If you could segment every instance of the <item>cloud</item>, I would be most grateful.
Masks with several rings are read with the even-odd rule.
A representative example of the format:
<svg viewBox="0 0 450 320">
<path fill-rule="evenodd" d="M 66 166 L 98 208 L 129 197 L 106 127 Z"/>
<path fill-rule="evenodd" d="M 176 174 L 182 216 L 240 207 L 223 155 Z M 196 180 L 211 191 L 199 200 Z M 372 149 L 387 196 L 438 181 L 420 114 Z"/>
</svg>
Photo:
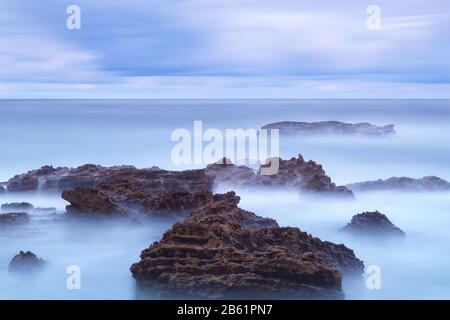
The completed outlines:
<svg viewBox="0 0 450 320">
<path fill-rule="evenodd" d="M 12 2 L 0 1 L 0 97 L 103 97 L 157 98 L 210 97 L 350 97 L 449 97 L 450 70 L 449 9 L 445 0 L 431 0 L 426 4 L 416 0 L 378 1 L 382 11 L 382 29 L 377 31 L 368 31 L 366 7 L 356 0 L 340 2 L 325 0 L 315 4 L 289 0 L 281 2 L 273 0 L 210 1 L 202 0 L 169 1 L 155 0 L 151 1 L 135 0 L 132 5 L 124 1 L 112 0 L 105 3 L 82 0 L 76 1 L 82 11 L 82 31 L 68 31 L 65 27 L 67 1 L 45 0 L 34 2 L 19 0 Z"/>
</svg>

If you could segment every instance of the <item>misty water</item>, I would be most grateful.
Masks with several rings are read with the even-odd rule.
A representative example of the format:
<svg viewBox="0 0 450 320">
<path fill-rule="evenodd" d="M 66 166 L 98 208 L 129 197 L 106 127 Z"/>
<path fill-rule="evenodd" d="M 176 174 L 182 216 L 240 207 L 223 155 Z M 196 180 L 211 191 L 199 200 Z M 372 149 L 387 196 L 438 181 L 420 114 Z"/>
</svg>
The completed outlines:
<svg viewBox="0 0 450 320">
<path fill-rule="evenodd" d="M 0 104 L 0 181 L 6 181 L 14 175 L 49 164 L 55 166 L 76 166 L 88 163 L 107 165 L 131 164 L 140 167 L 158 166 L 177 171 L 202 165 L 178 166 L 172 163 L 170 155 L 174 142 L 170 141 L 171 132 L 178 128 L 192 129 L 194 120 L 202 120 L 204 128 L 237 129 L 259 128 L 266 123 L 286 120 L 299 121 L 335 120 L 349 122 L 370 122 L 378 125 L 395 124 L 396 137 L 379 139 L 355 137 L 290 138 L 281 140 L 281 156 L 286 159 L 300 154 L 323 165 L 326 172 L 338 185 L 395 176 L 421 177 L 433 174 L 450 181 L 450 100 L 316 100 L 178 101 L 110 101 L 104 100 L 90 101 L 2 100 Z M 275 218 L 282 226 L 296 226 L 322 239 L 344 244 L 353 249 L 366 266 L 377 265 L 381 271 L 381 290 L 369 290 L 364 287 L 364 279 L 358 284 L 344 282 L 344 291 L 348 299 L 433 299 L 450 299 L 450 232 L 450 192 L 418 193 L 396 192 L 378 192 L 356 193 L 356 201 L 315 198 L 286 191 L 264 191 L 236 190 L 241 197 L 241 206 L 260 215 Z M 61 299 L 109 298 L 132 299 L 137 297 L 134 281 L 129 270 L 131 264 L 138 261 L 140 251 L 159 239 L 174 221 L 159 221 L 138 225 L 109 222 L 76 222 L 64 218 L 65 201 L 57 194 L 37 193 L 0 193 L 0 202 L 27 201 L 38 207 L 57 207 L 57 214 L 33 213 L 31 224 L 10 229 L 0 229 L 0 298 Z M 337 231 L 358 212 L 380 210 L 407 234 L 404 240 L 365 239 L 348 237 Z M 21 250 L 30 250 L 49 262 L 48 267 L 40 273 L 27 276 L 8 273 L 8 262 Z M 81 290 L 68 290 L 66 286 L 67 275 L 66 270 L 69 265 L 78 265 L 81 269 Z M 228 190 L 224 185 L 218 192 Z"/>
</svg>

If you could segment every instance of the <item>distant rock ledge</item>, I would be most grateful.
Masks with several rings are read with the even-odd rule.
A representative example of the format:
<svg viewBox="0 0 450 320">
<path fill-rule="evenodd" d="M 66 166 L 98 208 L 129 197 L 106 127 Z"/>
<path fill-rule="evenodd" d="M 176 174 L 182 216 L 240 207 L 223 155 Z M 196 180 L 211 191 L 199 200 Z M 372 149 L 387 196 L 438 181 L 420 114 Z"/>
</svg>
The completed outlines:
<svg viewBox="0 0 450 320">
<path fill-rule="evenodd" d="M 354 135 L 376 137 L 385 137 L 395 135 L 396 132 L 393 125 L 391 124 L 383 126 L 377 126 L 366 122 L 353 124 L 340 122 L 336 121 L 306 122 L 282 121 L 283 122 L 270 123 L 262 127 L 262 129 L 277 129 L 280 131 L 280 135 L 344 135 Z"/>
<path fill-rule="evenodd" d="M 444 191 L 450 191 L 450 183 L 438 177 L 434 176 L 428 176 L 420 179 L 416 179 L 407 177 L 393 177 L 385 180 L 379 179 L 380 180 L 362 182 L 349 184 L 345 187 L 353 191 L 396 191 L 419 192 Z"/>
</svg>

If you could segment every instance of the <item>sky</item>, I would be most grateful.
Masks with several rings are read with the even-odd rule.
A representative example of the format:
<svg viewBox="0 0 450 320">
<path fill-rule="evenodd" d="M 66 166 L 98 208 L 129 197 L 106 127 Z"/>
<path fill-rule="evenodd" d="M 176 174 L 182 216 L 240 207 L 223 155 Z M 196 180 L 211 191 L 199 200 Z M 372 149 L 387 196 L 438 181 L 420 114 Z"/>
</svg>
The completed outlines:
<svg viewBox="0 0 450 320">
<path fill-rule="evenodd" d="M 299 0 L 77 0 L 0 0 L 0 98 L 71 98 L 88 98 L 223 99 L 256 98 L 267 99 L 288 98 L 450 98 L 450 3 L 446 0 L 345 0 L 341 1 L 327 0 L 304 1 Z M 70 14 L 65 11 L 71 5 L 77 5 L 81 11 L 81 29 L 67 29 L 66 22 Z M 380 29 L 367 28 L 367 20 L 372 17 L 366 8 L 375 4 L 380 10 Z"/>
</svg>

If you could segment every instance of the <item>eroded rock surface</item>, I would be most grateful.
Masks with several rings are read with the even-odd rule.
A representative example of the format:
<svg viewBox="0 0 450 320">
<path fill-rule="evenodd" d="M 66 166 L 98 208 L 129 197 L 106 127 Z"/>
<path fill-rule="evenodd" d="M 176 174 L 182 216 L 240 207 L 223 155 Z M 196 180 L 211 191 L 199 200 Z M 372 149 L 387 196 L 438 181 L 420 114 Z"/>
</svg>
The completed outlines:
<svg viewBox="0 0 450 320">
<path fill-rule="evenodd" d="M 30 272 L 39 271 L 43 269 L 48 262 L 44 260 L 39 258 L 33 253 L 29 251 L 19 251 L 21 252 L 11 260 L 9 264 L 9 272 Z"/>
<path fill-rule="evenodd" d="M 65 207 L 68 213 L 81 215 L 85 214 L 112 215 L 125 214 L 127 209 L 122 208 L 116 204 L 106 195 L 102 192 L 96 189 L 90 188 L 83 188 L 79 187 L 72 190 L 67 190 L 63 191 L 62 195 L 63 199 L 67 200 L 71 204 Z"/>
<path fill-rule="evenodd" d="M 216 185 L 228 185 L 242 187 L 267 188 L 278 188 L 298 190 L 298 191 L 341 196 L 353 197 L 353 193 L 344 186 L 337 186 L 325 172 L 322 166 L 311 160 L 306 162 L 300 154 L 298 157 L 285 160 L 278 158 L 269 159 L 267 164 L 260 167 L 259 171 L 256 173 L 248 167 L 235 165 L 225 158 L 219 163 L 208 165 L 205 172 L 212 177 Z M 275 174 L 266 175 L 262 174 L 262 169 L 269 168 L 278 168 Z"/>
<path fill-rule="evenodd" d="M 355 257 L 354 252 L 344 246 L 322 241 L 296 228 L 280 227 L 275 220 L 260 217 L 251 212 L 238 208 L 239 198 L 232 192 L 221 195 L 214 195 L 213 200 L 195 210 L 184 221 L 177 223 L 165 233 L 161 241 L 155 243 L 141 253 L 141 261 L 131 266 L 131 271 L 140 288 L 159 292 L 164 295 L 187 297 L 215 298 L 238 297 L 242 294 L 251 293 L 253 297 L 338 298 L 342 298 L 341 280 L 343 272 L 359 275 L 363 272 L 363 263 Z"/>
<path fill-rule="evenodd" d="M 378 126 L 366 122 L 362 123 L 345 123 L 337 121 L 332 121 L 310 122 L 312 123 L 304 122 L 283 121 L 281 122 L 271 123 L 263 126 L 262 129 L 278 129 L 281 135 L 355 135 L 375 137 L 382 137 L 394 135 L 395 133 L 394 125 Z"/>
<path fill-rule="evenodd" d="M 366 212 L 353 216 L 352 221 L 340 230 L 342 231 L 357 235 L 374 236 L 393 236 L 402 237 L 405 235 L 403 231 L 397 227 L 389 220 L 387 216 L 377 211 L 373 212 Z"/>
<path fill-rule="evenodd" d="M 450 183 L 438 177 L 434 176 L 428 176 L 420 179 L 416 179 L 407 177 L 393 177 L 385 180 L 379 179 L 379 180 L 356 183 L 347 185 L 348 188 L 354 191 L 398 191 L 417 192 L 440 191 L 450 191 Z"/>
</svg>

